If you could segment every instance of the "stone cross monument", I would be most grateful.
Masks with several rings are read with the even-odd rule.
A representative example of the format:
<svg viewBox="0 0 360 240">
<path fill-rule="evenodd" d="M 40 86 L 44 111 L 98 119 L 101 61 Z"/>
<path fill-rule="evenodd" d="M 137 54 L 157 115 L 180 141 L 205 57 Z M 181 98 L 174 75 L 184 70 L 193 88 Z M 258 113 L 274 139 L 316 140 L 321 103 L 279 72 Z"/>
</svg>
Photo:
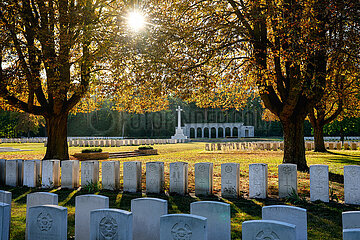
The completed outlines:
<svg viewBox="0 0 360 240">
<path fill-rule="evenodd" d="M 171 139 L 187 139 L 188 137 L 184 135 L 183 130 L 181 127 L 181 113 L 183 110 L 179 105 L 178 108 L 176 110 L 178 113 L 178 125 L 175 130 L 176 131 L 174 136 L 171 137 Z"/>
<path fill-rule="evenodd" d="M 178 108 L 176 110 L 178 113 L 178 125 L 177 129 L 181 129 L 181 111 L 182 111 L 184 110 L 180 108 L 180 106 L 178 106 Z"/>
</svg>

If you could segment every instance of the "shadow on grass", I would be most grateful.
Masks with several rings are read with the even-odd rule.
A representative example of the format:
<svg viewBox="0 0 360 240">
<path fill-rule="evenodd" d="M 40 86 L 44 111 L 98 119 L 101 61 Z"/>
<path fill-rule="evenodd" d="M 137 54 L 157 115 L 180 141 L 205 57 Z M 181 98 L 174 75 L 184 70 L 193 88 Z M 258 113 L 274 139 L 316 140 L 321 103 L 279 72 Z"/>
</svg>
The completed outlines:
<svg viewBox="0 0 360 240">
<path fill-rule="evenodd" d="M 293 204 L 277 198 L 258 199 L 236 198 L 222 198 L 218 196 L 210 196 L 194 197 L 189 195 L 185 196 L 164 194 L 147 194 L 146 197 L 151 197 L 164 199 L 168 201 L 168 209 L 170 214 L 177 213 L 190 213 L 190 203 L 197 201 L 217 201 L 229 203 L 231 207 L 232 231 L 232 239 L 241 239 L 242 232 L 241 225 L 244 221 L 258 219 L 262 219 L 262 206 L 273 205 L 277 204 L 282 205 L 287 204 L 307 209 L 308 221 L 308 239 L 329 239 L 333 240 L 342 238 L 342 212 L 347 211 L 360 211 L 360 206 L 349 205 L 332 202 L 331 203 L 300 201 Z M 145 196 L 145 194 L 137 193 L 136 194 L 124 193 L 117 191 L 102 190 L 98 192 L 90 192 L 79 189 L 75 190 L 61 189 L 56 191 L 59 197 L 59 204 L 68 207 L 75 207 L 75 200 L 76 196 L 87 194 L 97 194 L 109 197 L 110 208 L 118 208 L 129 211 L 131 210 L 131 200 Z M 13 192 L 13 201 L 21 205 L 26 203 L 26 195 L 33 192 L 41 191 L 48 192 L 52 190 L 44 189 L 35 189 L 23 187 L 16 188 L 6 187 L 5 190 Z M 23 239 L 24 235 L 24 221 L 14 214 L 13 219 L 13 227 L 21 227 L 21 230 L 12 232 L 12 239 Z M 68 215 L 68 237 L 72 239 L 74 232 L 74 212 Z M 342 175 L 330 173 L 330 177 L 331 181 L 341 181 Z"/>
<path fill-rule="evenodd" d="M 329 173 L 329 181 L 336 182 L 342 184 L 344 183 L 344 179 L 343 175 L 330 172 Z"/>
<path fill-rule="evenodd" d="M 345 156 L 348 157 L 360 158 L 360 156 L 346 154 L 333 152 L 329 151 L 326 152 L 333 155 Z"/>
</svg>

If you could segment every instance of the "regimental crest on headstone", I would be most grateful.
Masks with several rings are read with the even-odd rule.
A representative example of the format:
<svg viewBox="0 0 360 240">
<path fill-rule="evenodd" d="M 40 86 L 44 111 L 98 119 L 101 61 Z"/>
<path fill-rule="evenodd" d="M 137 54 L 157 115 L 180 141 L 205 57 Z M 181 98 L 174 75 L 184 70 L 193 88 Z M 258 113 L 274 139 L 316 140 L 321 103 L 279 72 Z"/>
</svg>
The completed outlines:
<svg viewBox="0 0 360 240">
<path fill-rule="evenodd" d="M 118 225 L 115 219 L 109 215 L 108 215 L 101 219 L 101 220 L 99 224 L 99 231 L 101 236 L 106 240 L 114 239 L 116 237 L 118 230 Z"/>
<path fill-rule="evenodd" d="M 178 223 L 177 223 L 172 227 L 171 231 L 172 237 L 173 235 L 173 240 L 191 240 L 192 233 L 191 229 L 189 225 L 184 223 L 185 222 L 180 222 Z"/>
<path fill-rule="evenodd" d="M 48 213 L 46 212 L 42 212 L 38 215 L 37 219 L 37 223 L 40 230 L 40 231 L 45 232 L 49 231 L 52 228 L 53 220 L 52 216 Z"/>
</svg>

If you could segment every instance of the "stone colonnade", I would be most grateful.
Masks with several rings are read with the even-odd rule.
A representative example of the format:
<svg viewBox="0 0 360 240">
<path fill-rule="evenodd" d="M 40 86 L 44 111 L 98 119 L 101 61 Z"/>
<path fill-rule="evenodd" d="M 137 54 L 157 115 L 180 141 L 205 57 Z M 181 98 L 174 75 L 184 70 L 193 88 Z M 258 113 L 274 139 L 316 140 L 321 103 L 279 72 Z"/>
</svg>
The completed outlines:
<svg viewBox="0 0 360 240">
<path fill-rule="evenodd" d="M 191 138 L 215 138 L 236 137 L 254 137 L 254 126 L 244 126 L 243 123 L 192 123 L 190 124 L 186 124 L 183 128 L 185 135 Z"/>
</svg>

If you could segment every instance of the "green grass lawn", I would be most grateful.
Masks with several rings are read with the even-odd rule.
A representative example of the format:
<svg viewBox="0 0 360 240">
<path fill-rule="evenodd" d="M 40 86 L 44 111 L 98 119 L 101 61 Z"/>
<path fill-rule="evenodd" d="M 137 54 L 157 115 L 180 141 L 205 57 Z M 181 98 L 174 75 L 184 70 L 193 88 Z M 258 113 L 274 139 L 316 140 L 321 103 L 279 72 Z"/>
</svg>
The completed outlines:
<svg viewBox="0 0 360 240">
<path fill-rule="evenodd" d="M 346 211 L 360 210 L 360 207 L 343 204 L 343 165 L 358 165 L 360 161 L 360 151 L 332 151 L 328 153 L 318 153 L 310 152 L 306 153 L 308 165 L 317 164 L 324 164 L 329 165 L 330 177 L 330 187 L 332 191 L 332 199 L 336 200 L 329 203 L 317 202 L 312 204 L 309 200 L 309 173 L 298 172 L 298 182 L 299 198 L 290 199 L 286 201 L 277 199 L 278 190 L 277 179 L 277 167 L 282 161 L 282 151 L 276 151 L 218 152 L 210 152 L 204 151 L 205 143 L 188 143 L 184 144 L 155 145 L 160 155 L 118 159 L 120 162 L 129 161 L 143 161 L 143 190 L 145 190 L 145 163 L 149 161 L 165 161 L 165 187 L 168 191 L 169 183 L 169 163 L 179 161 L 189 162 L 189 187 L 190 195 L 185 197 L 177 196 L 171 196 L 167 194 L 150 196 L 168 200 L 169 213 L 189 213 L 191 202 L 202 200 L 222 201 L 231 204 L 232 239 L 241 239 L 241 225 L 243 221 L 257 219 L 261 219 L 261 207 L 266 205 L 279 204 L 286 204 L 306 208 L 308 212 L 308 239 L 342 239 L 342 231 L 341 212 Z M 11 239 L 24 239 L 25 227 L 26 197 L 28 193 L 39 191 L 49 191 L 59 195 L 59 205 L 63 206 L 68 208 L 68 237 L 73 238 L 74 232 L 75 196 L 90 193 L 84 189 L 72 190 L 53 189 L 51 190 L 23 188 L 13 188 L 5 187 L 4 190 L 11 191 L 13 195 L 12 212 Z M 269 198 L 265 200 L 248 199 L 248 165 L 252 163 L 267 163 L 269 168 Z M 242 197 L 238 199 L 225 199 L 220 197 L 221 169 L 221 163 L 232 162 L 240 163 L 241 185 Z M 214 166 L 214 197 L 200 198 L 194 196 L 194 164 L 198 162 L 212 162 Z M 1 144 L 0 147 L 13 147 L 31 151 L 0 153 L 0 158 L 11 159 L 21 158 L 26 159 L 41 159 L 46 151 L 42 144 Z M 131 199 L 147 196 L 144 192 L 140 194 L 124 194 L 120 192 L 100 190 L 93 193 L 110 197 L 110 207 L 117 208 L 130 211 L 130 205 Z M 114 152 L 135 150 L 136 146 L 113 148 L 103 148 L 104 151 Z M 72 147 L 69 151 L 72 155 L 84 148 Z M 100 182 L 101 180 L 101 167 L 100 169 Z"/>
</svg>

